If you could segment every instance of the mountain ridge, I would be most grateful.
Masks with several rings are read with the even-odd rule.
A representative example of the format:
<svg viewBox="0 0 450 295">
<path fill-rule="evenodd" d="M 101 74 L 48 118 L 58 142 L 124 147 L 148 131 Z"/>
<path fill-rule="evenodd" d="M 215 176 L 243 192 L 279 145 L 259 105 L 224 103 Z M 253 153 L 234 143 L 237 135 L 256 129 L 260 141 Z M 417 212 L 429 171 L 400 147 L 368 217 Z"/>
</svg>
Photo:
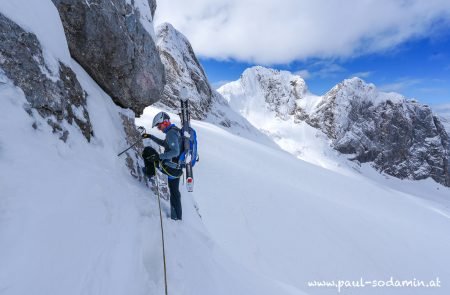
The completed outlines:
<svg viewBox="0 0 450 295">
<path fill-rule="evenodd" d="M 245 70 L 239 80 L 224 85 L 217 90 L 229 101 L 232 107 L 250 120 L 256 127 L 264 124 L 262 119 L 275 116 L 286 122 L 290 118 L 296 123 L 305 122 L 326 134 L 334 148 L 341 153 L 350 155 L 349 159 L 363 163 L 370 162 L 377 170 L 399 178 L 422 179 L 429 177 L 446 186 L 450 186 L 449 149 L 449 137 L 438 117 L 434 114 L 429 106 L 421 104 L 414 100 L 409 100 L 397 93 L 387 93 L 378 91 L 374 84 L 370 84 L 357 77 L 344 80 L 322 96 L 316 96 L 309 93 L 303 79 L 286 71 L 272 70 L 257 66 Z M 298 95 L 297 81 L 302 81 L 301 85 L 302 95 Z"/>
</svg>

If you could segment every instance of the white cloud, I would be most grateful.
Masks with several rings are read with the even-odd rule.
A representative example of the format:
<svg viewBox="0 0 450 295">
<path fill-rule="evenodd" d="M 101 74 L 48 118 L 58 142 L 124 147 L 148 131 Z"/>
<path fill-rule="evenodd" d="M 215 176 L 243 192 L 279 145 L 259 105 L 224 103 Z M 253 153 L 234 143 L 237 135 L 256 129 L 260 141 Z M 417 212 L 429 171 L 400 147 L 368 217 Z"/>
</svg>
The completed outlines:
<svg viewBox="0 0 450 295">
<path fill-rule="evenodd" d="M 156 15 L 156 23 L 170 22 L 190 39 L 196 52 L 201 56 L 219 59 L 233 58 L 242 61 L 267 64 L 278 63 L 288 63 L 294 60 L 316 57 L 321 58 L 351 57 L 356 55 L 381 51 L 392 48 L 400 43 L 412 38 L 427 36 L 435 31 L 442 31 L 442 26 L 450 26 L 450 0 L 401 0 L 397 1 L 387 0 L 354 0 L 340 1 L 318 0 L 198 0 L 159 0 Z"/>
<path fill-rule="evenodd" d="M 363 72 L 358 72 L 354 73 L 348 77 L 350 77 L 350 78 L 354 77 L 363 78 L 367 78 L 373 74 L 373 72 L 371 71 L 367 71 Z"/>
<path fill-rule="evenodd" d="M 450 104 L 439 104 L 437 105 L 433 105 L 432 108 L 434 112 L 438 114 L 441 118 L 443 123 L 444 123 L 449 134 L 450 136 Z"/>
<path fill-rule="evenodd" d="M 334 78 L 338 77 L 343 73 L 347 71 L 345 68 L 331 60 L 322 60 L 311 63 L 305 67 L 308 69 L 303 69 L 293 73 L 302 77 L 303 79 L 320 78 L 324 79 L 329 78 Z"/>
<path fill-rule="evenodd" d="M 397 82 L 380 85 L 378 88 L 382 91 L 389 92 L 398 92 L 416 85 L 422 83 L 420 82 L 424 82 L 420 79 L 403 78 L 397 81 Z"/>
<path fill-rule="evenodd" d="M 309 70 L 303 69 L 305 70 L 300 70 L 293 73 L 295 75 L 297 75 L 301 77 L 306 80 L 312 77 L 312 75 Z"/>
<path fill-rule="evenodd" d="M 316 76 L 324 79 L 327 78 L 333 78 L 337 77 L 342 73 L 347 71 L 345 68 L 338 64 L 324 62 L 326 63 L 318 62 L 320 63 L 316 63 L 316 66 L 322 67 L 320 69 L 315 72 L 313 72 L 313 76 Z"/>
<path fill-rule="evenodd" d="M 218 81 L 211 83 L 211 86 L 214 87 L 212 88 L 216 90 L 222 86 L 233 81 L 229 80 L 221 80 L 219 81 Z"/>
<path fill-rule="evenodd" d="M 445 113 L 449 115 L 450 117 L 450 104 L 446 103 L 448 104 L 440 104 L 433 106 L 433 110 L 434 109 L 438 112 Z"/>
</svg>

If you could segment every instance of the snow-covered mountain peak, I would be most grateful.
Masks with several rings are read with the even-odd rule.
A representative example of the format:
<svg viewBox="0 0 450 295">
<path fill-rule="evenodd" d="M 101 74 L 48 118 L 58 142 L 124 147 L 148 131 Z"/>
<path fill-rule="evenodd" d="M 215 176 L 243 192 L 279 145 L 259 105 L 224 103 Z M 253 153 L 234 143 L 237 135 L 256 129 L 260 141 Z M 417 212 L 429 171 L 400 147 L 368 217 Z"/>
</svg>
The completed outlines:
<svg viewBox="0 0 450 295">
<path fill-rule="evenodd" d="M 300 76 L 294 75 L 290 72 L 267 68 L 260 66 L 255 66 L 245 70 L 240 79 L 247 90 L 259 90 L 269 94 L 274 94 L 278 91 L 281 91 L 280 96 L 288 96 L 295 89 L 295 95 L 299 98 L 303 97 L 307 91 L 307 87 L 305 81 Z"/>
<path fill-rule="evenodd" d="M 157 45 L 166 46 L 173 50 L 180 51 L 180 53 L 184 51 L 189 51 L 190 45 L 188 40 L 182 33 L 175 29 L 172 24 L 166 22 L 159 25 L 156 29 L 156 33 L 158 37 L 157 41 Z M 172 45 L 174 46 L 168 46 L 168 44 Z"/>
<path fill-rule="evenodd" d="M 336 104 L 343 106 L 348 106 L 351 102 L 360 103 L 364 102 L 370 104 L 375 105 L 389 101 L 393 103 L 403 103 L 407 100 L 400 94 L 392 92 L 387 93 L 379 91 L 374 84 L 366 82 L 360 78 L 355 77 L 347 79 L 338 84 L 323 96 L 323 102 L 319 104 L 319 108 L 331 98 L 336 100 Z"/>
<path fill-rule="evenodd" d="M 218 89 L 218 90 L 229 102 L 235 110 L 237 110 L 246 117 L 264 114 L 268 112 L 273 114 L 277 117 L 286 120 L 295 113 L 296 107 L 296 101 L 305 97 L 308 92 L 305 81 L 299 76 L 294 75 L 290 72 L 271 69 L 260 66 L 255 66 L 244 71 L 239 80 L 227 84 Z"/>
</svg>

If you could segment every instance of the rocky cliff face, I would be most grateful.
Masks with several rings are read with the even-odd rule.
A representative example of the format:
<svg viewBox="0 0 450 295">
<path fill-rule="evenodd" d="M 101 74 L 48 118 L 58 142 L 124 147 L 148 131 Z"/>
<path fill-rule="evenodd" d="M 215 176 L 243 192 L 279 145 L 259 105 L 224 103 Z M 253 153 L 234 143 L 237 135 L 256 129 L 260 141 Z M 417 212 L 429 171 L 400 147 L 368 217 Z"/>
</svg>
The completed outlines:
<svg viewBox="0 0 450 295">
<path fill-rule="evenodd" d="M 156 0 L 137 0 L 133 1 L 121 0 L 100 0 L 88 1 L 66 0 L 52 0 L 60 14 L 68 42 L 71 55 L 96 81 L 113 99 L 116 104 L 122 107 L 132 109 L 137 115 L 141 114 L 145 107 L 154 103 L 160 99 L 165 84 L 164 71 L 152 34 L 154 35 L 152 21 L 154 12 L 156 8 Z"/>
<path fill-rule="evenodd" d="M 89 114 L 86 108 L 86 95 L 71 68 L 60 61 L 56 63 L 56 68 L 51 68 L 45 61 L 42 47 L 36 35 L 25 31 L 15 23 L 0 13 L 0 70 L 18 87 L 22 89 L 29 104 L 24 107 L 31 116 L 35 109 L 41 116 L 47 119 L 47 123 L 53 128 L 53 132 L 58 134 L 62 140 L 67 141 L 69 133 L 64 126 L 64 121 L 78 126 L 88 142 L 93 134 Z"/>
<path fill-rule="evenodd" d="M 340 83 L 327 93 L 306 120 L 310 124 L 323 130 L 332 140 L 334 147 L 339 151 L 345 154 L 353 154 L 355 159 L 361 162 L 372 162 L 377 169 L 399 178 L 424 179 L 430 177 L 442 184 L 450 185 L 450 177 L 448 171 L 448 152 L 449 138 L 441 122 L 428 106 L 407 99 L 397 94 L 378 92 L 373 84 L 367 84 L 360 79 L 354 78 Z"/>
<path fill-rule="evenodd" d="M 322 97 L 309 95 L 303 79 L 287 72 L 255 67 L 245 71 L 239 80 L 223 86 L 219 90 L 230 102 L 231 106 L 245 115 L 254 117 L 253 122 L 260 122 L 264 116 L 275 116 L 279 119 L 296 123 L 305 122 L 314 127 L 321 130 L 327 135 L 335 149 L 344 154 L 351 154 L 350 159 L 371 163 L 378 170 L 399 178 L 422 179 L 430 177 L 442 184 L 450 186 L 449 163 L 448 156 L 449 137 L 439 119 L 429 107 L 405 98 L 399 94 L 379 92 L 374 85 L 368 84 L 357 78 L 346 80 L 336 86 Z"/>
<path fill-rule="evenodd" d="M 167 83 L 164 89 L 163 95 L 160 103 L 172 109 L 176 110 L 179 106 L 180 88 L 185 88 L 191 104 L 191 114 L 194 119 L 204 119 L 207 115 L 211 107 L 213 92 L 204 71 L 195 54 L 190 43 L 185 36 L 178 31 L 170 24 L 164 23 L 156 28 L 157 46 L 162 61 L 165 67 Z"/>
</svg>

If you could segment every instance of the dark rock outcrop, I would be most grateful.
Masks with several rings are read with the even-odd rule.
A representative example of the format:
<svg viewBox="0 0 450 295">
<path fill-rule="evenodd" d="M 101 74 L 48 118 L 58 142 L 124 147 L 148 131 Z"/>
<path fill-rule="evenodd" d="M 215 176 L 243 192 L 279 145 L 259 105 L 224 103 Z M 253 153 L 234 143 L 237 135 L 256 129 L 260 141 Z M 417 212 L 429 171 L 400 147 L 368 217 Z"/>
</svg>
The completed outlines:
<svg viewBox="0 0 450 295">
<path fill-rule="evenodd" d="M 332 141 L 335 148 L 345 154 L 353 154 L 355 160 L 362 162 L 372 162 L 375 168 L 390 175 L 400 178 L 419 179 L 431 177 L 436 181 L 444 185 L 450 186 L 450 179 L 448 161 L 449 136 L 439 119 L 428 106 L 407 100 L 399 95 L 391 93 L 379 93 L 374 86 L 359 79 L 355 78 L 340 83 L 325 95 L 321 102 L 306 120 L 309 124 L 322 130 Z"/>
<path fill-rule="evenodd" d="M 88 1 L 68 0 L 52 0 L 60 14 L 72 57 L 77 61 L 112 98 L 116 104 L 122 107 L 131 109 L 139 116 L 145 107 L 154 103 L 160 99 L 165 83 L 164 70 L 154 41 L 151 35 L 144 27 L 141 22 L 141 12 L 132 4 L 127 4 L 125 0 L 92 0 Z M 156 6 L 155 0 L 148 0 L 148 9 L 152 10 L 152 17 Z"/>
<path fill-rule="evenodd" d="M 125 133 L 128 146 L 135 144 L 132 149 L 131 149 L 125 153 L 126 159 L 125 161 L 131 175 L 140 181 L 145 182 L 145 175 L 143 175 L 142 168 L 144 164 L 141 158 L 142 153 L 144 148 L 143 144 L 141 140 L 141 135 L 136 128 L 135 122 L 133 117 L 129 114 L 125 113 L 119 113 Z M 134 143 L 139 142 L 136 144 Z"/>
<path fill-rule="evenodd" d="M 29 104 L 27 111 L 32 114 L 31 109 L 35 109 L 42 117 L 47 118 L 48 125 L 52 126 L 54 132 L 59 134 L 61 139 L 65 141 L 70 133 L 60 124 L 65 120 L 71 124 L 75 123 L 89 142 L 92 135 L 92 128 L 88 112 L 86 108 L 86 95 L 78 81 L 74 72 L 67 66 L 59 61 L 59 72 L 53 74 L 45 62 L 41 44 L 35 35 L 26 31 L 0 13 L 0 68 L 13 83 L 22 89 Z"/>
</svg>

